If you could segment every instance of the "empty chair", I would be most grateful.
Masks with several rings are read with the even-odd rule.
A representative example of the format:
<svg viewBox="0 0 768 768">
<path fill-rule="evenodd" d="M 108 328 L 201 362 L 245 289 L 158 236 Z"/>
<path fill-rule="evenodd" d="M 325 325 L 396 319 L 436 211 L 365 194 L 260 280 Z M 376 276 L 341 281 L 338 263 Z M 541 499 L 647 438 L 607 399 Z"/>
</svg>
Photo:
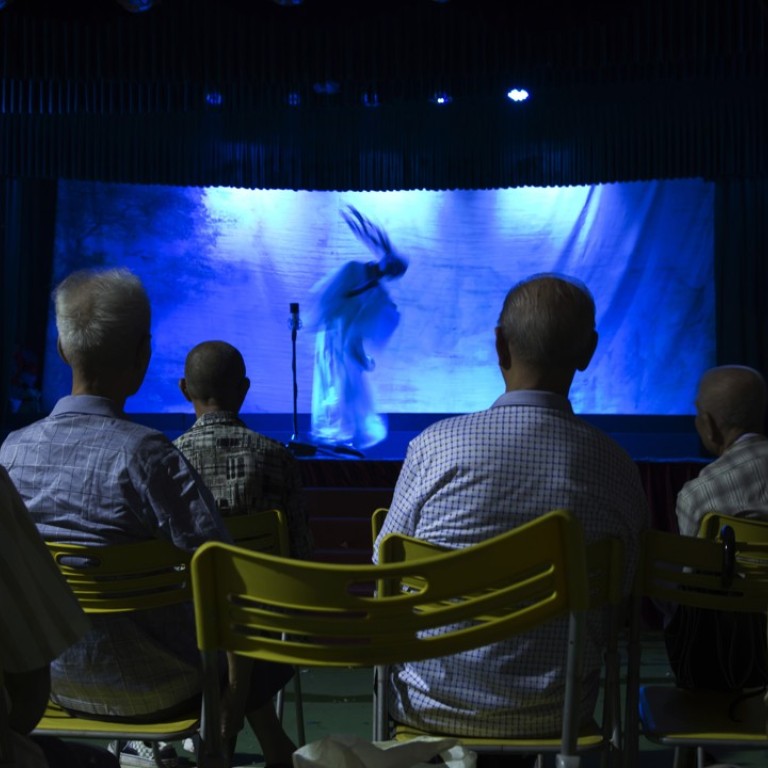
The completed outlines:
<svg viewBox="0 0 768 768">
<path fill-rule="evenodd" d="M 285 515 L 281 510 L 275 509 L 256 513 L 224 517 L 224 521 L 235 544 L 250 550 L 288 557 L 290 552 L 288 524 Z M 297 743 L 301 746 L 306 742 L 300 670 L 296 667 L 293 681 L 297 738 Z M 284 707 L 284 688 L 278 694 L 276 704 L 278 715 L 282 722 Z"/>
<path fill-rule="evenodd" d="M 224 650 L 283 663 L 325 666 L 369 666 L 442 656 L 491 643 L 556 616 L 570 616 L 566 701 L 559 766 L 579 766 L 576 748 L 578 735 L 575 718 L 580 689 L 578 665 L 585 636 L 585 617 L 590 602 L 581 525 L 568 512 L 556 511 L 478 545 L 407 562 L 375 565 L 336 565 L 289 560 L 214 542 L 202 546 L 192 559 L 192 576 L 198 638 L 204 666 L 206 713 L 204 743 L 214 756 L 220 752 L 218 721 L 219 693 L 215 675 L 216 652 Z M 416 588 L 403 593 L 401 584 L 414 584 Z"/>
</svg>

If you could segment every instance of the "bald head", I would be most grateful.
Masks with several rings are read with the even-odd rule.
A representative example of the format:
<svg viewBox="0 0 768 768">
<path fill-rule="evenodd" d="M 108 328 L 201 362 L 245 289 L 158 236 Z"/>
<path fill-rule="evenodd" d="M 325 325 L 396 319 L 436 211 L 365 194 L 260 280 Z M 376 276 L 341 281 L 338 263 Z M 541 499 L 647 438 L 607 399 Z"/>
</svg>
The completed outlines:
<svg viewBox="0 0 768 768">
<path fill-rule="evenodd" d="M 197 345 L 188 353 L 185 364 L 185 376 L 180 383 L 183 393 L 197 408 L 199 404 L 209 410 L 224 410 L 238 412 L 249 386 L 243 357 L 235 347 L 225 341 L 206 341 Z"/>
<path fill-rule="evenodd" d="M 565 395 L 576 370 L 585 370 L 594 352 L 597 338 L 595 330 L 595 304 L 590 292 L 580 281 L 562 275 L 546 274 L 533 276 L 515 285 L 507 294 L 497 326 L 497 348 L 500 362 L 509 388 L 523 388 L 526 384 L 510 386 L 510 375 L 522 369 L 530 380 L 537 377 L 545 381 L 554 380 L 565 382 Z M 562 390 L 562 384 L 552 390 Z"/>
<path fill-rule="evenodd" d="M 696 403 L 699 414 L 705 413 L 710 416 L 715 426 L 723 436 L 735 434 L 734 440 L 742 434 L 754 432 L 763 433 L 767 393 L 765 380 L 759 372 L 746 366 L 734 366 L 730 365 L 713 368 L 706 372 L 701 379 Z"/>
</svg>

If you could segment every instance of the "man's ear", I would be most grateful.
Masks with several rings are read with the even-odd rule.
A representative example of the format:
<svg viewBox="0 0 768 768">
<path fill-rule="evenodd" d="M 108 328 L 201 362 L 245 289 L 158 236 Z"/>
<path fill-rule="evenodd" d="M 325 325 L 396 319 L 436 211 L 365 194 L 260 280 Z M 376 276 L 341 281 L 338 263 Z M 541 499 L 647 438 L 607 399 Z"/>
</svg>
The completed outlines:
<svg viewBox="0 0 768 768">
<path fill-rule="evenodd" d="M 178 386 L 184 397 L 187 401 L 192 402 L 192 399 L 188 391 L 186 382 L 185 378 L 180 378 L 178 382 Z"/>
<path fill-rule="evenodd" d="M 61 359 L 68 365 L 70 364 L 63 350 L 60 337 L 57 337 L 56 345 L 57 351 Z"/>
<path fill-rule="evenodd" d="M 497 326 L 495 330 L 495 343 L 499 366 L 505 370 L 509 370 L 511 366 L 511 356 L 506 338 L 504 336 L 501 327 Z"/>
<path fill-rule="evenodd" d="M 148 368 L 152 353 L 151 336 L 147 333 L 140 341 L 136 349 L 135 362 L 135 367 L 139 370 L 145 373 Z"/>
<path fill-rule="evenodd" d="M 706 449 L 715 455 L 721 455 L 724 445 L 724 437 L 713 415 L 709 412 L 705 410 L 699 410 L 695 419 L 695 425 L 702 442 Z"/>
<path fill-rule="evenodd" d="M 596 350 L 598 339 L 598 333 L 593 329 L 591 341 L 580 357 L 577 366 L 577 370 L 584 371 L 588 366 Z"/>
<path fill-rule="evenodd" d="M 235 411 L 239 412 L 239 411 L 242 406 L 246 396 L 250 388 L 250 380 L 248 377 L 244 377 L 240 383 L 237 393 L 237 401 Z"/>
</svg>

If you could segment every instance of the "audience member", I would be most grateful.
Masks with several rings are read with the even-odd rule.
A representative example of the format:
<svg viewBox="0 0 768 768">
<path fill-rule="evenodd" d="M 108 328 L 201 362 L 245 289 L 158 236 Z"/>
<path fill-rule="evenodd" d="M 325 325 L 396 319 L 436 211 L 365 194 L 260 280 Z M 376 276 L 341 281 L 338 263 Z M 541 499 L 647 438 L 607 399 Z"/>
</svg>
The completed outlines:
<svg viewBox="0 0 768 768">
<path fill-rule="evenodd" d="M 680 534 L 696 536 L 704 514 L 712 511 L 730 515 L 743 515 L 768 519 L 768 439 L 765 434 L 766 384 L 761 374 L 752 368 L 731 365 L 712 368 L 704 374 L 700 382 L 697 396 L 695 425 L 704 447 L 718 458 L 702 469 L 697 478 L 687 481 L 677 496 L 676 512 Z"/>
<path fill-rule="evenodd" d="M 676 512 L 680 534 L 696 537 L 702 519 L 708 512 L 768 519 L 768 440 L 764 433 L 766 402 L 766 382 L 758 371 L 744 366 L 727 365 L 710 369 L 702 376 L 697 393 L 695 425 L 704 447 L 717 458 L 683 486 L 677 497 Z M 746 688 L 764 688 L 768 681 L 768 658 L 766 654 L 766 615 L 709 610 L 687 606 L 662 606 L 666 613 L 664 635 L 670 663 L 677 685 L 684 688 L 740 691 Z"/>
<path fill-rule="evenodd" d="M 242 355 L 234 346 L 222 341 L 206 341 L 195 346 L 187 355 L 184 376 L 178 384 L 186 399 L 193 404 L 197 419 L 193 426 L 174 442 L 201 476 L 213 495 L 221 516 L 241 515 L 278 508 L 286 513 L 292 557 L 308 559 L 312 551 L 312 541 L 308 525 L 298 465 L 292 454 L 281 443 L 248 429 L 237 416 L 250 386 Z"/>
<path fill-rule="evenodd" d="M 125 400 L 140 388 L 150 360 L 150 303 L 140 280 L 125 269 L 74 272 L 54 292 L 59 353 L 72 369 L 72 394 L 60 399 L 49 416 L 8 436 L 0 449 L 0 462 L 6 466 L 44 539 L 100 545 L 165 538 L 189 552 L 208 540 L 229 538 L 210 494 L 192 467 L 163 434 L 127 420 L 123 411 Z M 191 603 L 125 615 L 94 617 L 92 629 L 52 664 L 52 692 L 63 707 L 85 714 L 147 721 L 163 719 L 200 701 L 201 679 Z M 232 737 L 243 723 L 239 707 L 245 690 L 249 691 L 244 709 L 269 762 L 289 763 L 293 747 L 276 717 L 270 699 L 292 674 L 290 667 L 268 665 L 253 671 L 251 686 L 239 676 L 252 665 L 230 660 L 230 685 L 225 696 L 225 736 Z M 140 744 L 130 743 L 121 755 L 121 765 L 151 765 Z M 167 762 L 174 764 L 175 752 L 166 746 Z"/>
<path fill-rule="evenodd" d="M 625 589 L 628 593 L 638 554 L 639 533 L 648 526 L 647 504 L 635 464 L 617 444 L 590 424 L 574 415 L 568 397 L 575 372 L 586 369 L 597 344 L 594 300 L 584 285 L 566 276 L 536 275 L 517 284 L 507 294 L 496 329 L 496 350 L 506 390 L 488 410 L 437 421 L 410 443 L 380 538 L 394 531 L 454 548 L 468 546 L 504 532 L 556 508 L 570 509 L 582 522 L 587 542 L 609 536 L 619 537 L 624 544 L 626 560 Z M 479 737 L 558 734 L 560 730 L 567 628 L 558 621 L 514 639 L 450 657 L 394 666 L 389 682 L 389 711 L 395 720 L 433 731 Z M 596 615 L 590 617 L 583 685 L 581 721 L 592 719 L 598 691 L 605 623 Z"/>
<path fill-rule="evenodd" d="M 88 630 L 89 622 L 48 552 L 4 468 L 0 467 L 0 614 L 3 618 L 3 630 L 0 634 L 0 661 L 3 665 L 0 683 L 0 707 L 6 707 L 10 729 L 9 742 L 13 754 L 0 756 L 17 768 L 117 768 L 117 759 L 104 749 L 69 743 L 49 737 L 32 737 L 28 735 L 38 723 L 45 710 L 50 695 L 50 662 Z"/>
</svg>

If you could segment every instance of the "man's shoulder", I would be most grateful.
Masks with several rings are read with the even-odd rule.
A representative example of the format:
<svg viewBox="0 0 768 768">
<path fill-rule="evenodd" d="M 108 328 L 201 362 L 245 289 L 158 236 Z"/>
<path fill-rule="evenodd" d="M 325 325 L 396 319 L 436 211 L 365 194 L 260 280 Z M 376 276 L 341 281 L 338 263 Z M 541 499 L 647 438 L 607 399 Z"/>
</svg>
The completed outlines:
<svg viewBox="0 0 768 768">
<path fill-rule="evenodd" d="M 283 443 L 266 435 L 251 429 L 238 419 L 230 420 L 204 420 L 200 419 L 186 431 L 173 440 L 174 444 L 182 451 L 193 447 L 203 451 L 215 443 L 218 448 L 225 447 L 226 441 L 231 441 L 231 448 L 246 449 L 265 454 L 276 455 L 292 459 L 293 456 Z"/>
</svg>

